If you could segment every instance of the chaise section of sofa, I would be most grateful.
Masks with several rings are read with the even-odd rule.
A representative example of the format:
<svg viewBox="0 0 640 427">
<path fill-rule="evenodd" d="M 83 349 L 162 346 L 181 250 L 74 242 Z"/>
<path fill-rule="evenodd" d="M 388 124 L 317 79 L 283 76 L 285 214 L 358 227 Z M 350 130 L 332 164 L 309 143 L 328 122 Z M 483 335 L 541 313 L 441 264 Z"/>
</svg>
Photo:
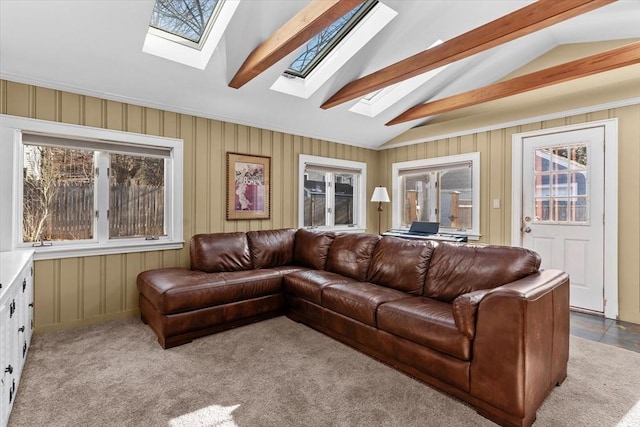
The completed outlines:
<svg viewBox="0 0 640 427">
<path fill-rule="evenodd" d="M 141 273 L 137 279 L 141 317 L 157 335 L 159 342 L 165 349 L 186 343 L 198 337 L 284 314 L 284 297 L 282 291 L 282 281 L 285 274 L 297 271 L 305 271 L 306 267 L 292 265 L 295 228 L 244 233 L 219 233 L 194 235 L 190 242 L 191 268 L 173 268 L 152 270 Z"/>
</svg>

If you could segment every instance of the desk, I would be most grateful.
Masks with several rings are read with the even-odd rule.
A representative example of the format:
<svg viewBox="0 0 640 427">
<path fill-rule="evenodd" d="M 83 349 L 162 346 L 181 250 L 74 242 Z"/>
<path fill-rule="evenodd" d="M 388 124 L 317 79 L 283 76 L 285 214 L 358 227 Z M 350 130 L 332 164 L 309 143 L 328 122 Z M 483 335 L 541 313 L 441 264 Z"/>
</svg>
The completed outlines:
<svg viewBox="0 0 640 427">
<path fill-rule="evenodd" d="M 467 236 L 463 236 L 447 234 L 442 234 L 422 235 L 410 234 L 405 231 L 390 230 L 381 234 L 384 236 L 390 236 L 404 238 L 406 239 L 423 240 L 446 241 L 451 242 L 468 242 Z"/>
</svg>

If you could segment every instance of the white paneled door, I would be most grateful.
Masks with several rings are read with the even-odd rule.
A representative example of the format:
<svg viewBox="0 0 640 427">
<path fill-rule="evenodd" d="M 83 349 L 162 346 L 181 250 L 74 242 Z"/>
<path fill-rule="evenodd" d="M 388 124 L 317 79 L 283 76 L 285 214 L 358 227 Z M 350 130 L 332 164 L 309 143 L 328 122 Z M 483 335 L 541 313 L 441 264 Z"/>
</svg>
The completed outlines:
<svg viewBox="0 0 640 427">
<path fill-rule="evenodd" d="M 521 244 L 538 252 L 542 258 L 542 269 L 560 269 L 569 273 L 571 282 L 570 295 L 570 304 L 575 307 L 600 312 L 604 311 L 604 166 L 605 162 L 604 149 L 605 130 L 603 126 L 526 137 L 522 139 L 522 210 L 520 229 Z"/>
</svg>

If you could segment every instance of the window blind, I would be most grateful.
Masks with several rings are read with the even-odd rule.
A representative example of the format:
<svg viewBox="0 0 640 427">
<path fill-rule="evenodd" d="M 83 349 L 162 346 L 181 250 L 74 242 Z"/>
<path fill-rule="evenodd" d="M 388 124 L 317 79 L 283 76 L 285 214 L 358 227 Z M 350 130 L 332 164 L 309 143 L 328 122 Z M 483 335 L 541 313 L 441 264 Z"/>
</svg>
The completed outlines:
<svg viewBox="0 0 640 427">
<path fill-rule="evenodd" d="M 472 161 L 463 161 L 465 162 L 448 163 L 425 167 L 423 166 L 414 168 L 404 169 L 398 171 L 398 176 L 410 176 L 425 173 L 438 172 L 449 169 L 458 169 L 467 167 L 470 168 L 472 167 Z"/>
<path fill-rule="evenodd" d="M 76 137 L 67 137 L 60 135 L 52 135 L 32 133 L 22 133 L 22 143 L 26 145 L 31 145 L 53 147 L 61 147 L 80 150 L 104 151 L 112 153 L 136 155 L 150 157 L 168 158 L 171 157 L 171 149 L 163 147 L 151 146 L 92 139 L 80 139 Z"/>
<path fill-rule="evenodd" d="M 327 172 L 334 173 L 344 173 L 359 174 L 362 172 L 361 169 L 353 168 L 347 168 L 331 167 L 322 165 L 318 165 L 307 163 L 305 163 L 305 167 L 304 172 L 314 172 L 327 173 Z"/>
</svg>

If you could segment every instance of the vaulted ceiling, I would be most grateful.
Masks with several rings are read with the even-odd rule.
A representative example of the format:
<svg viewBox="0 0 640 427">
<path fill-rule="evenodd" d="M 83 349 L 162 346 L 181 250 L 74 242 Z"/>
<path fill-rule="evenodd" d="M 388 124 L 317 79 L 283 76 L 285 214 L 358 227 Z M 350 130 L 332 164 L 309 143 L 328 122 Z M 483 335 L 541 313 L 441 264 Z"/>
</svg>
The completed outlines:
<svg viewBox="0 0 640 427">
<path fill-rule="evenodd" d="M 568 88 L 568 96 L 592 89 L 593 81 L 584 70 L 597 74 L 611 69 L 637 80 L 640 45 L 620 46 L 640 39 L 640 0 L 600 1 L 595 9 L 546 26 L 522 30 L 516 37 L 489 42 L 503 25 L 518 27 L 524 15 L 516 15 L 536 3 L 531 1 L 429 0 L 381 0 L 398 14 L 374 38 L 358 51 L 310 97 L 304 99 L 269 89 L 297 55 L 300 49 L 286 49 L 240 84 L 230 85 L 249 56 L 269 43 L 273 35 L 310 7 L 310 2 L 289 0 L 241 0 L 207 67 L 201 70 L 145 53 L 142 49 L 154 4 L 153 0 L 121 1 L 100 0 L 84 1 L 34 1 L 0 0 L 0 77 L 4 79 L 275 130 L 316 138 L 375 148 L 415 131 L 416 126 L 423 128 L 439 124 L 439 117 L 455 116 L 456 110 L 477 113 L 508 111 L 508 103 L 492 101 L 497 93 L 510 98 L 531 88 L 529 82 L 547 79 L 550 86 L 566 80 L 567 75 L 576 80 Z M 434 55 L 449 56 L 447 68 L 374 117 L 362 116 L 349 109 L 373 88 L 365 85 L 368 74 L 381 88 L 409 67 L 410 63 L 393 64 L 421 53 L 439 39 L 445 43 L 421 56 L 422 64 L 429 63 Z M 543 64 L 545 55 L 559 46 L 588 42 L 592 49 L 580 50 L 577 57 L 569 52 L 543 71 L 529 64 Z M 484 34 L 477 28 L 501 18 L 502 22 L 485 35 L 489 48 L 472 46 Z M 453 40 L 463 40 L 468 32 L 467 45 L 472 51 L 456 56 L 451 54 L 458 47 Z M 350 88 L 361 89 L 357 96 L 338 97 Z M 543 86 L 537 85 L 528 97 L 533 102 Z M 405 111 L 424 103 L 431 103 L 412 109 L 413 115 L 402 115 Z M 520 92 L 514 90 L 514 83 L 519 83 Z M 428 70 L 418 68 L 414 75 Z M 446 104 L 447 109 L 432 109 Z"/>
</svg>

